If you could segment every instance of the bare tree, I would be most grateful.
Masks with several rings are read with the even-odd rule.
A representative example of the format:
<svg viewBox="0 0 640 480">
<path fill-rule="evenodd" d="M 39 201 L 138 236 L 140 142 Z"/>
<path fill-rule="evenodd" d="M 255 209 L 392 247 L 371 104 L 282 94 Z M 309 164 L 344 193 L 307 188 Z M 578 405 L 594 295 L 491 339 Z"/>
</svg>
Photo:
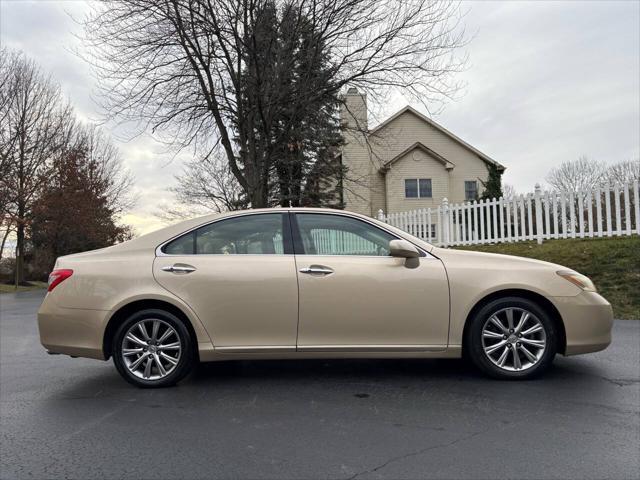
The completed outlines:
<svg viewBox="0 0 640 480">
<path fill-rule="evenodd" d="M 628 184 L 640 180 L 640 157 L 639 159 L 623 161 L 610 166 L 607 170 L 606 175 L 607 180 L 612 184 L 618 183 L 619 184 Z"/>
<path fill-rule="evenodd" d="M 578 209 L 583 204 L 583 211 L 579 211 L 579 222 L 586 222 L 588 215 L 588 204 L 591 200 L 588 191 L 592 191 L 597 187 L 607 182 L 611 185 L 618 184 L 627 184 L 640 178 L 640 160 L 623 161 L 608 167 L 603 163 L 582 155 L 578 160 L 564 163 L 550 172 L 546 178 L 549 184 L 556 190 L 566 194 L 572 192 L 574 196 L 574 209 Z M 625 205 L 620 203 L 620 216 L 615 216 L 614 221 L 619 217 L 626 227 Z M 611 189 L 608 194 L 611 205 L 615 204 L 616 193 Z M 603 202 L 607 194 L 602 190 L 600 194 Z M 597 222 L 595 210 L 592 210 L 593 222 Z M 635 205 L 636 199 L 632 196 L 630 203 L 632 207 Z M 571 215 L 567 213 L 567 219 L 571 219 Z M 578 226 L 573 225 L 572 228 L 578 228 Z"/>
<path fill-rule="evenodd" d="M 107 202 L 107 206 L 114 216 L 119 216 L 134 206 L 137 198 L 131 194 L 131 188 L 133 184 L 133 176 L 123 167 L 121 154 L 119 150 L 100 128 L 94 125 L 79 125 L 76 132 L 73 147 L 84 152 L 86 156 L 88 186 L 99 189 Z"/>
<path fill-rule="evenodd" d="M 283 153 L 312 148 L 306 140 L 317 132 L 299 127 L 318 123 L 311 113 L 323 112 L 328 126 L 344 86 L 355 86 L 376 99 L 394 89 L 401 90 L 432 109 L 458 89 L 451 76 L 463 65 L 453 54 L 464 41 L 457 4 L 434 0 L 284 0 L 106 0 L 85 20 L 86 34 L 92 47 L 90 61 L 95 65 L 106 113 L 124 122 L 138 122 L 141 129 L 149 128 L 177 148 L 193 146 L 203 158 L 218 145 L 231 172 L 253 208 L 271 205 L 273 190 L 300 180 L 298 160 L 280 170 Z M 273 38 L 286 38 L 292 42 L 276 49 Z M 265 25 L 279 32 L 271 36 Z M 296 191 L 287 193 L 290 197 L 298 195 Z M 319 169 L 306 168 L 311 173 Z"/>
<path fill-rule="evenodd" d="M 610 166 L 606 172 L 606 178 L 610 185 L 629 185 L 640 180 L 640 157 L 639 159 L 623 161 Z M 638 202 L 637 195 L 630 195 L 629 201 L 631 208 L 631 214 L 635 217 L 635 207 Z M 626 229 L 627 219 L 625 209 L 624 202 L 621 202 L 620 209 L 620 217 Z M 640 219 L 635 218 L 636 225 Z M 618 217 L 616 216 L 614 220 L 616 223 Z"/>
<path fill-rule="evenodd" d="M 6 49 L 0 47 L 0 129 L 3 139 L 9 134 L 4 132 L 4 126 L 8 120 L 9 111 L 8 107 L 14 94 L 16 83 L 12 78 L 12 74 L 16 60 L 15 56 L 10 54 Z M 13 197 L 12 192 L 9 188 L 8 182 L 0 180 L 0 259 L 2 258 L 7 239 L 13 231 L 14 223 L 8 212 L 8 207 Z M 12 142 L 8 142 L 0 141 L 0 179 L 4 178 L 9 176 L 10 172 L 9 156 L 16 138 L 11 138 Z"/>
<path fill-rule="evenodd" d="M 512 184 L 506 184 L 506 183 L 502 185 L 503 197 L 503 198 L 507 199 L 511 199 L 515 197 L 517 194 L 517 192 L 515 188 Z"/>
<path fill-rule="evenodd" d="M 0 219 L 0 259 L 2 259 L 4 252 L 6 243 L 10 235 L 14 232 L 13 225 L 8 216 L 6 218 Z"/>
<path fill-rule="evenodd" d="M 187 162 L 181 175 L 177 176 L 178 186 L 170 189 L 175 194 L 180 203 L 208 211 L 220 212 L 230 210 L 239 210 L 247 207 L 247 199 L 243 191 L 224 160 L 215 154 L 201 160 L 197 159 Z"/>
<path fill-rule="evenodd" d="M 591 159 L 586 156 L 581 156 L 577 160 L 565 162 L 550 171 L 545 180 L 556 190 L 562 192 L 585 192 L 589 189 L 593 188 L 602 182 L 605 176 L 606 166 L 601 162 Z"/>
<path fill-rule="evenodd" d="M 70 173 L 70 165 L 76 165 L 83 170 L 75 172 L 78 179 L 82 175 L 84 193 L 100 197 L 104 210 L 115 216 L 130 206 L 133 199 L 127 194 L 132 180 L 122 171 L 120 153 L 99 129 L 92 126 L 84 126 L 76 121 L 72 108 L 63 98 L 58 85 L 42 72 L 38 66 L 19 52 L 2 49 L 0 53 L 0 168 L 0 242 L 1 250 L 10 234 L 15 233 L 17 248 L 16 271 L 16 284 L 24 282 L 24 262 L 27 236 L 31 225 L 34 205 L 39 202 L 42 208 L 42 195 L 51 191 L 55 166 L 60 165 L 63 159 L 81 156 L 82 162 L 66 163 L 66 171 Z M 50 209 L 56 210 L 63 199 L 59 199 Z M 68 218 L 67 210 L 58 218 Z"/>
<path fill-rule="evenodd" d="M 24 277 L 25 235 L 28 217 L 31 207 L 39 192 L 48 167 L 48 161 L 59 146 L 65 132 L 73 122 L 71 108 L 63 101 L 59 87 L 43 74 L 33 61 L 26 58 L 23 54 L 4 49 L 0 52 L 3 82 L 0 86 L 3 96 L 0 129 L 0 150 L 6 170 L 0 179 L 0 190 L 9 192 L 8 203 L 5 207 L 5 214 L 15 229 L 17 245 L 16 274 L 16 284 L 23 283 Z"/>
</svg>

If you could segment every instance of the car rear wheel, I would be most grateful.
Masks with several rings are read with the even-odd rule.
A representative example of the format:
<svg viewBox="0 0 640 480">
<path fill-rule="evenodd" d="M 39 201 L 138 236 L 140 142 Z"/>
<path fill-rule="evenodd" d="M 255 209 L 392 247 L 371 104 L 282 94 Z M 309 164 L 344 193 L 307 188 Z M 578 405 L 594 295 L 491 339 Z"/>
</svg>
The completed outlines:
<svg viewBox="0 0 640 480">
<path fill-rule="evenodd" d="M 138 312 L 130 316 L 119 328 L 114 337 L 112 348 L 114 363 L 119 373 L 129 382 L 139 387 L 148 388 L 164 387 L 174 385 L 188 374 L 193 364 L 193 344 L 189 332 L 182 321 L 171 313 L 162 310 L 150 309 Z"/>
<path fill-rule="evenodd" d="M 475 365 L 490 376 L 502 379 L 526 379 L 539 375 L 549 368 L 557 352 L 557 334 L 553 321 L 544 309 L 531 300 L 518 297 L 508 297 L 495 300 L 482 307 L 474 317 L 468 330 L 465 347 Z"/>
</svg>

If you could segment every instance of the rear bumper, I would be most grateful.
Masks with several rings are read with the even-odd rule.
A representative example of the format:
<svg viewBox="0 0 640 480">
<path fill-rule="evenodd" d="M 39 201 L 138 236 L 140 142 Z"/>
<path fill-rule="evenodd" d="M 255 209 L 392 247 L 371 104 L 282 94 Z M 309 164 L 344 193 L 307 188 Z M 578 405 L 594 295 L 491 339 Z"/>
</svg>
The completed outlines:
<svg viewBox="0 0 640 480">
<path fill-rule="evenodd" d="M 574 355 L 604 350 L 611 342 L 611 333 L 613 322 L 613 314 L 611 305 L 599 294 L 592 292 L 583 292 L 574 297 L 553 297 L 552 300 L 558 309 L 564 324 L 566 336 L 566 345 L 565 356 Z"/>
<path fill-rule="evenodd" d="M 70 308 L 59 307 L 50 297 L 51 294 L 47 294 L 37 314 L 41 345 L 50 352 L 74 356 L 91 358 L 104 360 L 103 343 L 103 337 L 108 311 Z"/>
</svg>

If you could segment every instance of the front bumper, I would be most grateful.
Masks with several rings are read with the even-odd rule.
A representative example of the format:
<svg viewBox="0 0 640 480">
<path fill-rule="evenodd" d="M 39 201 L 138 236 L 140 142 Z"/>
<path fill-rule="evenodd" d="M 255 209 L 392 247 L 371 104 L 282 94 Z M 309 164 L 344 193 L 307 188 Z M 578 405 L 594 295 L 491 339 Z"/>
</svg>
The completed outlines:
<svg viewBox="0 0 640 480">
<path fill-rule="evenodd" d="M 49 293 L 45 298 L 38 312 L 37 317 L 41 343 L 49 352 L 104 360 L 103 343 L 103 336 L 109 311 L 69 308 L 64 308 L 57 305 Z"/>
<path fill-rule="evenodd" d="M 611 333 L 613 322 L 613 313 L 611 304 L 596 292 L 582 292 L 574 297 L 556 297 L 550 298 L 561 315 L 564 324 L 566 336 L 566 343 L 565 356 L 574 355 L 604 350 L 611 342 Z"/>
</svg>

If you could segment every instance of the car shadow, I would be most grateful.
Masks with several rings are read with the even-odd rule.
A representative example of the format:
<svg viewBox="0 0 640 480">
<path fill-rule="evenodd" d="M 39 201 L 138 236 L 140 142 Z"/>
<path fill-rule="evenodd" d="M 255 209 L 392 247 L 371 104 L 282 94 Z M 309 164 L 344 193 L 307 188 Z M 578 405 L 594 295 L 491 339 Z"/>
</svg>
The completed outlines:
<svg viewBox="0 0 640 480">
<path fill-rule="evenodd" d="M 433 381 L 445 380 L 449 381 L 474 380 L 484 377 L 467 362 L 460 359 L 338 359 L 325 360 L 306 359 L 302 360 L 281 360 L 229 361 L 201 363 L 187 381 L 195 383 L 205 383 L 211 381 L 221 382 L 228 381 L 287 381 L 292 383 L 313 381 L 336 382 L 347 380 L 375 381 L 379 382 L 417 379 Z"/>
<path fill-rule="evenodd" d="M 304 391 L 308 389 L 330 392 L 348 386 L 364 392 L 379 390 L 401 390 L 441 392 L 454 391 L 482 395 L 527 393 L 544 396 L 557 394 L 573 396 L 577 392 L 587 395 L 608 392 L 610 388 L 615 388 L 620 385 L 609 378 L 601 365 L 583 358 L 566 358 L 558 356 L 552 367 L 541 376 L 526 380 L 499 380 L 484 375 L 468 361 L 459 359 L 366 359 L 294 360 L 225 361 L 200 364 L 196 370 L 182 382 L 181 386 L 198 389 L 219 388 L 257 388 L 275 391 Z"/>
</svg>

